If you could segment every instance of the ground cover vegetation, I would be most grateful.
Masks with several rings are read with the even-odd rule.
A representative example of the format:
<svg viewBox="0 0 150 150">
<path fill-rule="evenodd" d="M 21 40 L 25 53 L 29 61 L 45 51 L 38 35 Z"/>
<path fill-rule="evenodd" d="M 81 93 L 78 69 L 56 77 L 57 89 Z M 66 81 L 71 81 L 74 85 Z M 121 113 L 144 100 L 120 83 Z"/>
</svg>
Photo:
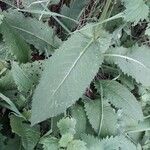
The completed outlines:
<svg viewBox="0 0 150 150">
<path fill-rule="evenodd" d="M 0 6 L 1 10 L 0 15 L 0 150 L 150 150 L 150 0 L 0 0 Z"/>
</svg>

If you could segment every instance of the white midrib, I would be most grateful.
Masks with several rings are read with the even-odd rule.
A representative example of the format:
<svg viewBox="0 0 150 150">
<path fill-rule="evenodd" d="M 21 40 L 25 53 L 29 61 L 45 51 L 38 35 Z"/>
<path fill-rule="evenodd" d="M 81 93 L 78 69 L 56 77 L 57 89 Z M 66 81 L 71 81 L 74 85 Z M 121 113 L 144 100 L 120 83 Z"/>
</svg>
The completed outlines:
<svg viewBox="0 0 150 150">
<path fill-rule="evenodd" d="M 89 46 L 93 43 L 93 39 L 92 39 L 83 50 L 74 62 L 68 72 L 60 83 L 57 87 L 53 92 L 51 96 L 54 96 L 55 94 L 65 81 L 72 71 L 73 70 L 77 63 L 86 51 Z"/>
<path fill-rule="evenodd" d="M 144 68 L 150 70 L 150 68 L 146 66 L 141 62 L 137 60 L 130 57 L 124 55 L 114 54 L 104 54 L 104 56 L 109 57 L 118 57 L 132 61 L 138 64 Z"/>
</svg>

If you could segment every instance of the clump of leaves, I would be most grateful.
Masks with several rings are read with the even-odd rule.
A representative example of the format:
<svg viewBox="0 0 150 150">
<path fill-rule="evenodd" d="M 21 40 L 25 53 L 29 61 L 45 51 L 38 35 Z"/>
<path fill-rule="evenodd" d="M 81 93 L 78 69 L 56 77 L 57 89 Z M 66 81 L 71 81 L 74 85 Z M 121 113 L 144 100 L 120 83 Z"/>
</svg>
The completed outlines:
<svg viewBox="0 0 150 150">
<path fill-rule="evenodd" d="M 150 48 L 150 4 L 148 0 L 102 0 L 82 0 L 84 1 L 74 0 L 67 1 L 63 0 L 30 1 L 16 0 L 3 0 L 0 3 L 1 10 L 0 17 L 0 117 L 0 149 L 3 150 L 103 150 L 150 150 Z M 133 28 L 136 33 L 140 40 L 134 37 Z"/>
</svg>

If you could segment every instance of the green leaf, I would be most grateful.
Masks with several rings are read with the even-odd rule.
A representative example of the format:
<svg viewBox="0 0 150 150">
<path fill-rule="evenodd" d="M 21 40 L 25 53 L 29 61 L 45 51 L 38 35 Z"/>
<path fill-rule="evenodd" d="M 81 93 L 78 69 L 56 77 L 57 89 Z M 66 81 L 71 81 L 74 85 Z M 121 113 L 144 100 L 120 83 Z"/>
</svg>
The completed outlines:
<svg viewBox="0 0 150 150">
<path fill-rule="evenodd" d="M 57 115 L 65 111 L 69 107 L 77 101 L 80 96 L 81 96 L 96 74 L 100 66 L 103 61 L 103 57 L 99 48 L 99 43 L 88 37 L 80 33 L 75 33 L 66 41 L 64 43 L 48 61 L 46 64 L 45 69 L 42 75 L 40 82 L 35 91 L 33 96 L 32 107 L 32 115 L 31 120 L 33 125 L 46 119 Z M 45 110 L 44 112 L 40 113 L 38 109 Z M 57 81 L 56 79 L 57 76 Z"/>
<path fill-rule="evenodd" d="M 11 26 L 7 21 L 6 19 L 3 19 L 3 22 L 0 27 L 1 31 L 0 31 L 3 35 L 4 40 L 6 44 L 10 49 L 12 53 L 13 54 L 14 54 L 18 61 L 22 63 L 28 62 L 30 59 L 30 57 L 31 51 L 29 47 L 22 37 L 21 35 L 17 34 Z"/>
<path fill-rule="evenodd" d="M 95 84 L 96 87 L 99 92 L 101 92 L 100 89 L 100 85 L 102 85 L 103 89 L 103 94 L 105 99 L 107 100 L 112 104 L 118 109 L 122 110 L 123 114 L 126 117 L 130 118 L 130 122 L 131 120 L 136 124 L 139 120 L 143 120 L 143 115 L 142 110 L 138 102 L 132 93 L 125 87 L 119 83 L 115 81 L 111 80 L 113 81 L 105 80 L 101 80 L 103 81 L 97 81 Z"/>
<path fill-rule="evenodd" d="M 65 133 L 67 134 L 63 134 L 59 142 L 60 147 L 65 147 L 63 148 L 67 147 L 68 143 L 72 141 L 73 139 L 73 135 L 70 133 Z"/>
<path fill-rule="evenodd" d="M 126 74 L 133 77 L 138 83 L 142 83 L 145 86 L 150 86 L 150 76 L 148 76 L 149 73 L 150 75 L 150 60 L 149 62 L 150 54 L 149 47 L 145 46 L 137 47 L 139 46 L 135 46 L 133 47 L 128 49 L 121 47 L 115 48 L 111 50 L 110 54 L 108 54 L 108 58 L 110 59 L 110 57 L 112 61 L 119 66 L 120 69 Z M 142 75 L 147 75 L 147 76 L 142 77 L 144 76 Z"/>
<path fill-rule="evenodd" d="M 33 86 L 33 82 L 32 81 L 24 72 L 15 61 L 14 63 L 13 61 L 12 66 L 12 74 L 15 82 L 17 86 L 20 91 L 25 91 L 27 93 L 32 86 Z"/>
<path fill-rule="evenodd" d="M 41 139 L 40 142 L 43 146 L 43 150 L 58 150 L 59 148 L 58 140 L 56 138 L 50 137 L 45 137 Z"/>
<path fill-rule="evenodd" d="M 53 137 L 49 136 L 47 137 L 45 137 L 40 140 L 40 142 L 43 146 L 43 150 L 58 150 L 59 146 L 58 141 L 59 140 Z"/>
<path fill-rule="evenodd" d="M 147 118 L 146 118 L 142 121 L 139 122 L 137 126 L 131 126 L 127 127 L 126 132 L 131 133 L 137 132 L 148 131 L 150 130 L 150 117 L 149 117 Z"/>
<path fill-rule="evenodd" d="M 143 138 L 143 145 L 142 146 L 143 150 L 149 150 L 150 144 L 150 137 L 149 139 L 150 135 L 150 131 L 146 131 L 148 132 L 145 132 L 145 134 Z"/>
<path fill-rule="evenodd" d="M 140 20 L 143 21 L 144 19 L 148 19 L 149 9 L 149 7 L 145 4 L 144 0 L 122 0 L 122 3 L 123 1 L 126 8 L 126 10 L 124 12 L 124 17 L 125 21 L 127 21 L 134 22 L 135 26 Z"/>
<path fill-rule="evenodd" d="M 12 56 L 10 51 L 9 50 L 9 46 L 6 45 L 5 42 L 1 41 L 3 42 L 0 42 L 0 60 L 6 60 L 10 59 L 8 60 L 14 59 L 13 56 Z"/>
<path fill-rule="evenodd" d="M 79 105 L 76 105 L 72 107 L 71 110 L 71 115 L 76 121 L 75 131 L 76 130 L 75 138 L 79 138 L 82 133 L 85 133 L 86 129 L 86 125 L 87 121 L 86 115 L 83 107 Z"/>
<path fill-rule="evenodd" d="M 25 149 L 26 150 L 33 150 L 39 140 L 40 136 L 40 133 L 38 128 L 36 127 L 31 128 L 30 125 L 30 124 L 25 123 L 23 118 L 18 117 L 13 115 L 11 115 L 10 118 L 10 124 L 12 129 L 12 133 L 13 132 L 20 136 L 22 140 L 22 144 Z"/>
<path fill-rule="evenodd" d="M 13 78 L 11 71 L 7 71 L 4 77 L 3 75 L 0 79 L 0 91 L 12 90 L 16 89 L 16 86 L 14 81 Z"/>
<path fill-rule="evenodd" d="M 19 34 L 29 43 L 33 45 L 41 52 L 46 52 L 51 53 L 55 50 L 54 49 L 58 48 L 61 42 L 54 34 L 54 33 L 53 29 L 49 27 L 46 23 L 42 23 L 42 22 L 37 20 L 34 18 L 26 17 L 22 14 L 16 11 L 10 11 L 9 13 L 5 13 L 5 16 L 7 21 L 10 25 L 13 30 L 14 30 Z"/>
<path fill-rule="evenodd" d="M 117 116 L 115 112 L 110 106 L 107 102 L 106 104 L 106 100 L 104 99 L 103 105 L 101 108 L 101 102 L 100 102 L 101 100 L 99 99 L 97 99 L 93 101 L 92 100 L 88 102 L 85 102 L 85 110 L 90 123 L 96 132 L 97 133 L 99 133 L 100 127 L 100 123 L 101 125 L 101 129 L 100 134 L 101 136 L 114 135 L 117 133 Z M 103 106 L 103 111 L 102 113 L 102 108 Z M 102 116 L 103 114 L 103 119 L 101 118 Z"/>
<path fill-rule="evenodd" d="M 4 149 L 1 150 L 23 150 L 22 145 L 21 147 L 21 142 L 19 137 L 15 135 L 15 137 L 13 139 L 11 138 L 8 139 L 6 144 L 4 148 Z"/>
<path fill-rule="evenodd" d="M 86 145 L 86 143 L 80 140 L 74 140 L 68 144 L 67 149 L 68 150 L 87 150 Z"/>
<path fill-rule="evenodd" d="M 102 150 L 100 149 L 109 150 L 117 150 L 121 149 L 122 150 L 137 150 L 135 145 L 129 140 L 123 136 L 110 137 L 110 138 L 108 137 L 104 139 L 101 140 L 91 135 L 83 135 L 82 138 L 83 141 L 87 143 L 87 148 L 90 150 Z"/>
<path fill-rule="evenodd" d="M 13 102 L 7 97 L 1 93 L 0 94 L 0 101 L 1 99 L 0 105 L 2 105 L 2 106 L 7 108 L 8 109 L 12 110 L 14 112 L 18 115 L 22 117 L 21 113 L 20 113 Z"/>
<path fill-rule="evenodd" d="M 60 120 L 57 124 L 58 127 L 60 131 L 61 136 L 62 135 L 68 133 L 72 134 L 73 136 L 75 134 L 75 130 L 76 120 L 73 118 L 72 118 L 66 117 L 68 118 L 64 118 Z"/>
<path fill-rule="evenodd" d="M 92 135 L 88 135 L 84 134 L 83 136 L 82 134 L 82 140 L 85 142 L 88 149 L 89 150 L 103 150 L 104 148 L 103 149 L 103 145 L 100 140 L 101 139 L 96 138 Z"/>
<path fill-rule="evenodd" d="M 34 86 L 37 85 L 43 69 L 43 64 L 46 62 L 44 61 L 36 61 L 32 63 L 28 63 L 20 65 L 20 66 L 15 62 L 12 63 L 12 70 L 11 70 L 13 78 L 16 84 L 18 89 L 20 92 L 24 92 L 26 94 L 32 89 L 33 89 Z"/>
<path fill-rule="evenodd" d="M 125 137 L 121 135 L 121 136 L 112 137 L 108 138 L 108 137 L 105 139 L 104 139 L 101 141 L 105 150 L 113 150 L 111 149 L 118 150 L 118 149 L 125 150 L 137 150 L 137 149 L 136 145 L 131 142 L 130 140 Z"/>
</svg>

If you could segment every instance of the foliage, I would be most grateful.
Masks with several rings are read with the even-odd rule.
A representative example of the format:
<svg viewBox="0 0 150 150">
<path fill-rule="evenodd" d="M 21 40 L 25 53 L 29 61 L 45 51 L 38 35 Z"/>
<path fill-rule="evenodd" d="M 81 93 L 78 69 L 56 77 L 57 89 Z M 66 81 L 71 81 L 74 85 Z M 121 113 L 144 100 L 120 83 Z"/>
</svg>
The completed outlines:
<svg viewBox="0 0 150 150">
<path fill-rule="evenodd" d="M 32 0 L 2 0 L 0 3 L 0 74 L 0 150 L 150 150 L 150 49 L 150 2 L 147 0 L 94 0 L 46 0 L 42 1 Z"/>
</svg>

